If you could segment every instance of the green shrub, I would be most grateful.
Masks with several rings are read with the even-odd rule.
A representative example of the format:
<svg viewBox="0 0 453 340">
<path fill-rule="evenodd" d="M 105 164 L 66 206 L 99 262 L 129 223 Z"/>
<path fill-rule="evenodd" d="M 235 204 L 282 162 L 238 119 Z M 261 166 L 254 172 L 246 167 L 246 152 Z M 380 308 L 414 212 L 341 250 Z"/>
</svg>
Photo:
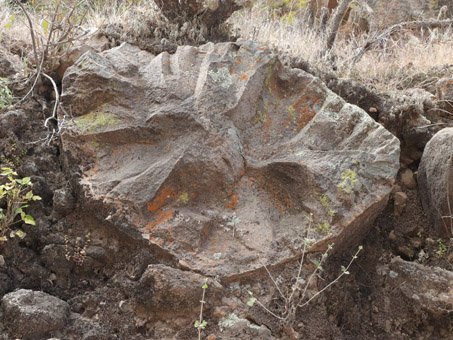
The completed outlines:
<svg viewBox="0 0 453 340">
<path fill-rule="evenodd" d="M 7 233 L 15 223 L 23 222 L 31 225 L 35 225 L 35 221 L 32 216 L 26 214 L 24 209 L 29 206 L 27 203 L 32 201 L 41 200 L 41 196 L 34 195 L 31 189 L 33 185 L 29 176 L 21 179 L 14 178 L 18 175 L 11 168 L 3 167 L 0 175 L 7 178 L 8 182 L 6 184 L 0 185 L 0 241 L 7 241 Z M 18 231 L 11 231 L 8 237 L 13 237 L 17 236 L 22 238 L 26 235 L 20 230 Z M 15 219 L 19 216 L 18 220 Z"/>
<path fill-rule="evenodd" d="M 9 108 L 12 104 L 12 97 L 13 99 L 12 91 L 8 88 L 7 83 L 7 79 L 5 78 L 0 78 L 0 111 L 2 111 L 5 109 Z"/>
</svg>

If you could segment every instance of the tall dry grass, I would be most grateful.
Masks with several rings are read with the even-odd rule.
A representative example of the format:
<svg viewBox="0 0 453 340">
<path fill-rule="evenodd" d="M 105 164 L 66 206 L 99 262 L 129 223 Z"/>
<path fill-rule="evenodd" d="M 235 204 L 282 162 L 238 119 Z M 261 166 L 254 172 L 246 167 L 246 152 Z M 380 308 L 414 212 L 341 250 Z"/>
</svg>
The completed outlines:
<svg viewBox="0 0 453 340">
<path fill-rule="evenodd" d="M 391 93 L 395 91 L 415 87 L 425 87 L 439 77 L 446 76 L 453 77 L 453 28 L 430 30 L 422 32 L 402 32 L 397 38 L 387 39 L 386 43 L 378 48 L 366 52 L 359 62 L 355 63 L 353 57 L 362 46 L 377 32 L 373 31 L 356 35 L 339 34 L 333 49 L 336 59 L 334 68 L 329 58 L 320 57 L 323 46 L 323 35 L 316 25 L 310 25 L 303 14 L 297 16 L 292 20 L 286 20 L 276 16 L 273 12 L 262 6 L 255 6 L 234 14 L 230 21 L 234 29 L 238 30 L 243 38 L 253 40 L 292 56 L 301 58 L 322 71 L 334 73 L 338 77 L 353 78 L 368 86 L 372 86 L 381 92 Z"/>
</svg>

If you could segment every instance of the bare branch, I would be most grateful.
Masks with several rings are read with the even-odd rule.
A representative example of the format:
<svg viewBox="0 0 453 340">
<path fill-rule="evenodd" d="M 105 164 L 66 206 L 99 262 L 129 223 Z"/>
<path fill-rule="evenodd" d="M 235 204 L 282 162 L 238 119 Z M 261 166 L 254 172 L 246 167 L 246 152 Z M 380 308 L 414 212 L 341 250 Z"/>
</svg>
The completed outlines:
<svg viewBox="0 0 453 340">
<path fill-rule="evenodd" d="M 367 41 L 363 47 L 359 49 L 357 53 L 352 57 L 352 62 L 357 63 L 363 56 L 367 51 L 382 43 L 386 41 L 394 35 L 402 31 L 409 30 L 429 29 L 440 28 L 445 28 L 453 25 L 453 18 L 448 20 L 438 21 L 415 21 L 405 22 L 398 24 L 392 26 L 380 34 L 375 35 L 371 40 Z"/>
</svg>

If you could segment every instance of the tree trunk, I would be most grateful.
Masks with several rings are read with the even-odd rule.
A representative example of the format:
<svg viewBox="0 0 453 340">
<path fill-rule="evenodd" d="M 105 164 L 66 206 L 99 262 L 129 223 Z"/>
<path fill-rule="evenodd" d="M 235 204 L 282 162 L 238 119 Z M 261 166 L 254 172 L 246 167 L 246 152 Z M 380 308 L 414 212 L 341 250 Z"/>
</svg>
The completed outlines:
<svg viewBox="0 0 453 340">
<path fill-rule="evenodd" d="M 330 51 L 333 46 L 338 33 L 339 28 L 343 18 L 352 0 L 342 0 L 342 1 L 332 16 L 330 22 L 326 42 L 325 47 L 324 54 Z"/>
<path fill-rule="evenodd" d="M 235 0 L 211 0 L 207 1 L 199 0 L 154 0 L 156 4 L 161 11 L 163 15 L 173 22 L 183 23 L 196 17 L 209 28 L 217 26 L 226 21 L 231 15 L 235 11 L 242 7 L 236 3 Z M 209 5 L 205 6 L 205 2 L 209 2 Z"/>
</svg>

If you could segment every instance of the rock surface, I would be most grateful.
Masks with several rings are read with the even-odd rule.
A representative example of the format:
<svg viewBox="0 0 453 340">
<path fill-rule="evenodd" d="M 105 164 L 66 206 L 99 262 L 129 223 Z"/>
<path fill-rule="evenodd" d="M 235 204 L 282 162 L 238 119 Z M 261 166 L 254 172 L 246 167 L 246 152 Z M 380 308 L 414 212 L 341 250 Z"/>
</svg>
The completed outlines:
<svg viewBox="0 0 453 340">
<path fill-rule="evenodd" d="M 424 151 L 419 168 L 418 178 L 418 182 L 421 198 L 425 212 L 432 219 L 440 233 L 447 235 L 453 233 L 451 207 L 453 203 L 453 128 L 445 128 L 437 133 L 427 144 Z"/>
<path fill-rule="evenodd" d="M 2 300 L 2 306 L 4 314 L 4 322 L 14 336 L 26 339 L 35 339 L 47 335 L 51 332 L 57 331 L 61 329 L 65 326 L 69 313 L 69 307 L 66 302 L 43 292 L 23 289 L 5 295 Z"/>
<path fill-rule="evenodd" d="M 424 266 L 414 262 L 408 262 L 396 257 L 389 266 L 390 270 L 388 274 L 393 282 L 392 284 L 398 287 L 402 294 L 404 294 L 407 298 L 412 300 L 422 308 L 432 313 L 442 313 L 453 309 L 453 273 L 449 271 L 436 267 Z"/>
<path fill-rule="evenodd" d="M 300 252 L 300 241 L 310 226 L 316 242 L 309 251 L 319 251 L 335 240 L 338 249 L 357 246 L 373 221 L 386 204 L 399 166 L 399 141 L 358 107 L 346 103 L 331 91 L 318 79 L 300 70 L 286 68 L 271 54 L 250 42 L 179 47 L 174 56 L 165 53 L 155 56 L 126 44 L 99 54 L 87 52 L 66 73 L 63 80 L 63 106 L 75 117 L 61 137 L 66 165 L 85 207 L 117 227 L 144 238 L 183 261 L 188 268 L 198 269 L 204 275 L 217 275 L 227 282 L 262 269 L 262 263 L 277 264 L 293 258 Z"/>
</svg>

